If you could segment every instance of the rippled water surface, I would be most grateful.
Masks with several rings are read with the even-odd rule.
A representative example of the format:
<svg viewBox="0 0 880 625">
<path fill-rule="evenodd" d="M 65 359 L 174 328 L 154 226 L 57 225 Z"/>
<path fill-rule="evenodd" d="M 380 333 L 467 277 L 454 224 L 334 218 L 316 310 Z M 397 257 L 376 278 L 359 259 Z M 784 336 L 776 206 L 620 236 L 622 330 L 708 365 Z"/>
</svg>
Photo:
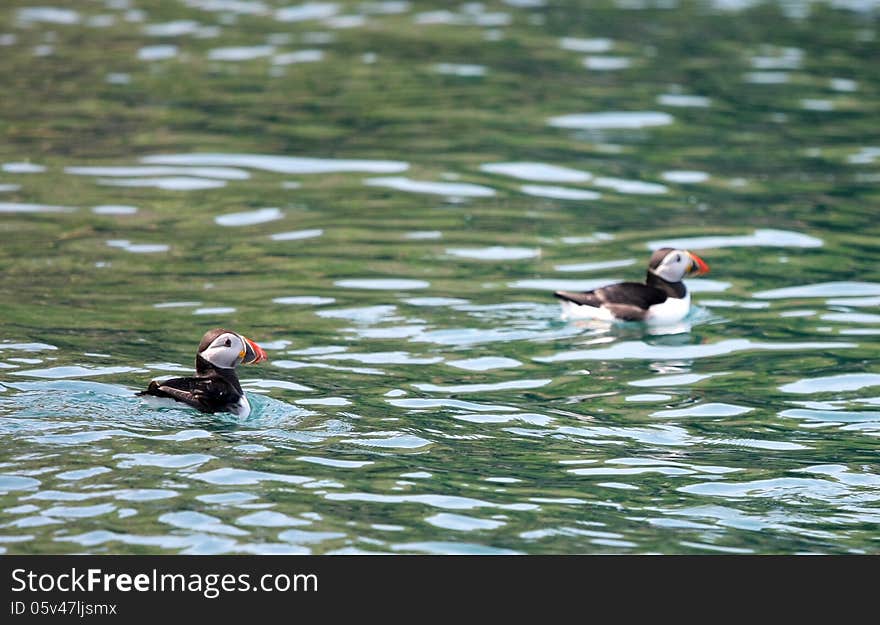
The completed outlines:
<svg viewBox="0 0 880 625">
<path fill-rule="evenodd" d="M 880 515 L 880 310 L 880 175 L 878 2 L 864 1 L 666 1 L 309 2 L 197 0 L 8 1 L 0 9 L 0 214 L 3 281 L 0 334 L 0 553 L 876 553 Z M 650 251 L 669 244 L 695 250 L 713 267 L 710 276 L 690 281 L 696 307 L 676 327 L 606 326 L 563 322 L 550 292 L 641 278 Z M 150 404 L 134 394 L 153 378 L 189 372 L 201 334 L 216 325 L 236 329 L 264 346 L 270 360 L 240 372 L 255 411 L 245 420 Z"/>
</svg>

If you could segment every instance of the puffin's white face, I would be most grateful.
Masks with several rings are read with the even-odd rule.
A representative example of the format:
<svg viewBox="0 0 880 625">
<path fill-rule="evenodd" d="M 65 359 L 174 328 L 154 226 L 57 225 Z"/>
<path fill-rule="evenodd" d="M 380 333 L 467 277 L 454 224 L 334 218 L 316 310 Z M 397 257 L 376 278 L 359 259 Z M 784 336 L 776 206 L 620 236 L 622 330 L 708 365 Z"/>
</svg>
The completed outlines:
<svg viewBox="0 0 880 625">
<path fill-rule="evenodd" d="M 242 363 L 249 364 L 265 360 L 266 356 L 262 349 L 253 342 L 234 332 L 224 332 L 213 339 L 209 345 L 200 352 L 201 357 L 217 367 L 231 369 Z"/>
<path fill-rule="evenodd" d="M 708 265 L 701 259 L 697 255 L 685 250 L 674 249 L 669 251 L 658 266 L 652 270 L 654 274 L 669 282 L 680 282 L 685 276 L 705 274 L 709 271 Z"/>
</svg>

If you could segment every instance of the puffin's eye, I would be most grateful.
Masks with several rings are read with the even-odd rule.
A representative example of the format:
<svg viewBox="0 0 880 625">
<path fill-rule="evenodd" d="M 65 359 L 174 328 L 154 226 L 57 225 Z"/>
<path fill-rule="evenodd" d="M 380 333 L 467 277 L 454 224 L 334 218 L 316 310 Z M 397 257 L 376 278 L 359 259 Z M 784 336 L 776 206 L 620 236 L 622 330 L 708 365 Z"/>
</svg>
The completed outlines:
<svg viewBox="0 0 880 625">
<path fill-rule="evenodd" d="M 680 255 L 676 255 L 675 260 L 675 262 L 681 262 L 681 257 Z"/>
<path fill-rule="evenodd" d="M 228 347 L 232 346 L 231 345 L 231 341 L 228 337 L 225 342 L 225 346 Z"/>
</svg>

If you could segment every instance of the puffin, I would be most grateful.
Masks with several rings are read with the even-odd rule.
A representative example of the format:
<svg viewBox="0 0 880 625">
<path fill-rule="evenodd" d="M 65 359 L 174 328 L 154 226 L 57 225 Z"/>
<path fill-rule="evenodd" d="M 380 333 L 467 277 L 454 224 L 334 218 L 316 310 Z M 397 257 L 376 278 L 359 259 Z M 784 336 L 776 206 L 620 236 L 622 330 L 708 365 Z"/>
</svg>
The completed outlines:
<svg viewBox="0 0 880 625">
<path fill-rule="evenodd" d="M 652 324 L 671 324 L 682 320 L 689 313 L 691 296 L 683 281 L 684 277 L 702 275 L 709 272 L 709 267 L 704 260 L 692 252 L 680 249 L 660 248 L 653 253 L 650 259 L 644 283 L 626 282 L 610 285 L 586 292 L 557 291 L 553 294 L 560 300 L 563 319 L 595 319 L 607 321 L 637 321 Z"/>
<path fill-rule="evenodd" d="M 240 334 L 221 328 L 215 328 L 205 333 L 198 347 L 196 358 L 196 372 L 194 377 L 173 378 L 163 381 L 152 380 L 147 389 L 137 395 L 172 399 L 186 404 L 204 413 L 228 412 L 245 418 L 251 413 L 251 408 L 242 388 L 235 370 L 236 366 L 259 363 L 267 359 L 265 351 L 256 343 Z"/>
</svg>

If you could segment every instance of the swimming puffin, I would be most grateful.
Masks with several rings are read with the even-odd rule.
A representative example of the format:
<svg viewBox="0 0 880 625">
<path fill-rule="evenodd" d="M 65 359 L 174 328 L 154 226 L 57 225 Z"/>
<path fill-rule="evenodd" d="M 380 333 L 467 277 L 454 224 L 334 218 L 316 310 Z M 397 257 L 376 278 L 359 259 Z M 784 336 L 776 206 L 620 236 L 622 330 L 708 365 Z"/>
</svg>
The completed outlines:
<svg viewBox="0 0 880 625">
<path fill-rule="evenodd" d="M 240 334 L 221 328 L 207 331 L 199 344 L 196 360 L 196 373 L 195 377 L 174 378 L 159 382 L 152 380 L 148 388 L 138 394 L 172 399 L 184 403 L 205 413 L 228 412 L 247 418 L 251 409 L 235 371 L 237 364 L 252 364 L 267 360 L 267 355 L 260 346 Z"/>
<path fill-rule="evenodd" d="M 610 321 L 641 321 L 652 324 L 665 324 L 678 322 L 688 314 L 690 306 L 690 294 L 682 281 L 683 277 L 707 274 L 710 268 L 699 256 L 686 250 L 662 248 L 652 254 L 648 267 L 645 283 L 624 282 L 581 293 L 558 291 L 553 294 L 561 300 L 563 319 L 596 319 Z"/>
</svg>

